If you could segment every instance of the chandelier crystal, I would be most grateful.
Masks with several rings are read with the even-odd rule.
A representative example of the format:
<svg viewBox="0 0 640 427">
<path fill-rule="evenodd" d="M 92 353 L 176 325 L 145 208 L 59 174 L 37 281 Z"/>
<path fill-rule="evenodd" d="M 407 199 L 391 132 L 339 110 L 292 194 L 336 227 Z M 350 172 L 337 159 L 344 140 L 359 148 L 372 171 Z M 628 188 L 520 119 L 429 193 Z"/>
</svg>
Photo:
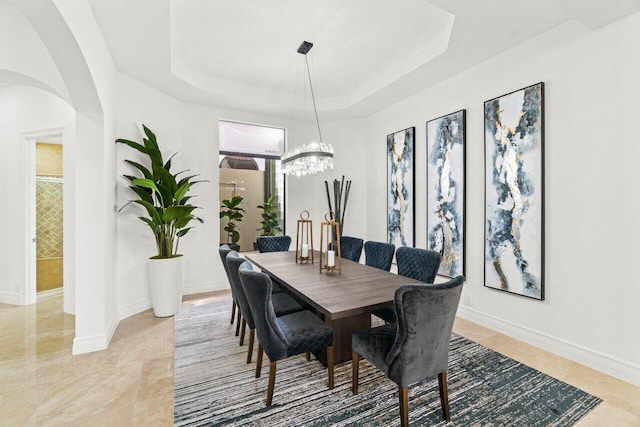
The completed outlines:
<svg viewBox="0 0 640 427">
<path fill-rule="evenodd" d="M 329 168 L 333 169 L 333 146 L 323 143 L 320 127 L 311 78 L 307 56 L 308 51 L 313 47 L 313 43 L 305 41 L 299 46 L 297 52 L 304 55 L 311 93 L 320 142 L 313 142 L 296 147 L 286 152 L 282 159 L 282 171 L 287 175 L 300 176 L 313 174 L 323 172 Z"/>
<path fill-rule="evenodd" d="M 314 142 L 296 147 L 286 153 L 282 159 L 282 169 L 285 174 L 289 175 L 300 176 L 313 174 L 323 172 L 328 169 L 333 169 L 333 147 L 328 144 Z"/>
</svg>

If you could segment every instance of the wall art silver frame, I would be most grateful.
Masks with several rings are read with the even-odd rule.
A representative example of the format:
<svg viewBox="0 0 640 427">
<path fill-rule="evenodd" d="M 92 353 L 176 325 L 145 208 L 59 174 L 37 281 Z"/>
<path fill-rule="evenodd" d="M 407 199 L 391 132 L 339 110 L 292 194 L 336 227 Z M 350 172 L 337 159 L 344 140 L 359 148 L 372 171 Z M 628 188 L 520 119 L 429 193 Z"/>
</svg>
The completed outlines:
<svg viewBox="0 0 640 427">
<path fill-rule="evenodd" d="M 484 286 L 544 301 L 544 86 L 542 82 L 484 102 L 485 150 L 485 217 Z"/>
<path fill-rule="evenodd" d="M 466 180 L 465 176 L 466 142 L 466 110 L 463 109 L 426 122 L 427 139 L 427 248 L 439 252 L 442 257 L 438 272 L 441 276 L 452 277 L 465 274 L 465 196 Z"/>
<path fill-rule="evenodd" d="M 404 246 L 414 246 L 415 236 L 415 126 L 387 135 L 387 236 L 388 242 L 393 244 L 397 247 Z"/>
</svg>

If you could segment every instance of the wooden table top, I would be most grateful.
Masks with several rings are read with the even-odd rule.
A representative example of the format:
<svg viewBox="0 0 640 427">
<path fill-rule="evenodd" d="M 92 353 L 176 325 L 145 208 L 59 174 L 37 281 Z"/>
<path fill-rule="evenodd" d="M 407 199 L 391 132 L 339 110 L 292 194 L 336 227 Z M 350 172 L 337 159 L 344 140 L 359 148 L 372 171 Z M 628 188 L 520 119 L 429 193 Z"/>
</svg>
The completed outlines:
<svg viewBox="0 0 640 427">
<path fill-rule="evenodd" d="M 422 283 L 415 280 L 348 260 L 342 259 L 342 272 L 325 273 L 319 271 L 319 256 L 315 256 L 315 263 L 295 263 L 295 251 L 287 252 L 255 253 L 245 254 L 246 258 L 258 267 L 281 282 L 287 290 L 297 296 L 332 320 L 364 313 L 392 305 L 395 291 L 400 285 L 410 283 Z"/>
</svg>

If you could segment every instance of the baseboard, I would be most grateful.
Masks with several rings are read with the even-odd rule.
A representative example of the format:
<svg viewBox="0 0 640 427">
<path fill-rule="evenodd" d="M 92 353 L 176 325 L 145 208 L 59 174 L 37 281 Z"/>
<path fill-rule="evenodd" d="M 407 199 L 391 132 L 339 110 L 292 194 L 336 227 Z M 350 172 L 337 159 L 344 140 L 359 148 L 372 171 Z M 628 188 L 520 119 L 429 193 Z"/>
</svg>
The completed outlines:
<svg viewBox="0 0 640 427">
<path fill-rule="evenodd" d="M 153 307 L 150 299 L 142 301 L 120 308 L 118 312 L 118 318 L 121 320 L 137 314 L 149 309 Z"/>
<path fill-rule="evenodd" d="M 63 292 L 63 288 L 62 287 L 58 287 L 60 288 L 51 289 L 43 291 L 39 291 L 36 293 L 36 297 L 46 297 L 46 296 L 58 294 Z"/>
<path fill-rule="evenodd" d="M 560 338 L 549 335 L 501 318 L 487 314 L 461 304 L 457 314 L 460 317 L 540 348 L 615 377 L 640 387 L 640 366 L 634 363 L 586 347 Z"/>
<path fill-rule="evenodd" d="M 72 353 L 74 355 L 93 352 L 103 350 L 107 348 L 119 323 L 119 319 L 114 315 L 104 334 L 100 334 L 84 337 L 80 337 L 76 336 L 74 339 Z"/>
<path fill-rule="evenodd" d="M 20 294 L 12 292 L 0 292 L 0 303 L 3 303 L 11 305 L 25 305 L 23 300 L 22 299 Z"/>
<path fill-rule="evenodd" d="M 63 311 L 68 314 L 75 315 L 75 303 L 67 302 L 66 301 L 63 305 Z"/>
<path fill-rule="evenodd" d="M 221 290 L 229 290 L 229 285 L 227 281 L 219 281 L 217 282 L 208 282 L 197 284 L 184 285 L 183 290 L 183 295 L 190 295 Z"/>
</svg>

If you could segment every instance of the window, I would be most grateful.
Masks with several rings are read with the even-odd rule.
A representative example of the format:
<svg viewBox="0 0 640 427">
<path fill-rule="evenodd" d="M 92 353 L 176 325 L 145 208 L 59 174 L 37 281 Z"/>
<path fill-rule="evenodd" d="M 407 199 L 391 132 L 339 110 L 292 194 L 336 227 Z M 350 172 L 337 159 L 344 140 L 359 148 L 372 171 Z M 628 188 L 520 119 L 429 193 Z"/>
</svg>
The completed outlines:
<svg viewBox="0 0 640 427">
<path fill-rule="evenodd" d="M 261 233 L 262 210 L 256 207 L 272 196 L 277 210 L 279 226 L 283 231 L 275 234 L 284 234 L 285 200 L 284 177 L 281 171 L 281 156 L 284 149 L 285 129 L 226 121 L 220 121 L 220 154 L 219 159 L 220 181 L 220 206 L 223 199 L 230 199 L 237 194 L 244 198 L 240 206 L 245 209 L 244 218 L 236 224 L 240 239 L 237 243 L 241 252 L 254 250 L 253 244 Z M 223 229 L 229 221 L 224 217 L 220 222 L 220 243 L 228 243 L 228 233 Z"/>
</svg>

